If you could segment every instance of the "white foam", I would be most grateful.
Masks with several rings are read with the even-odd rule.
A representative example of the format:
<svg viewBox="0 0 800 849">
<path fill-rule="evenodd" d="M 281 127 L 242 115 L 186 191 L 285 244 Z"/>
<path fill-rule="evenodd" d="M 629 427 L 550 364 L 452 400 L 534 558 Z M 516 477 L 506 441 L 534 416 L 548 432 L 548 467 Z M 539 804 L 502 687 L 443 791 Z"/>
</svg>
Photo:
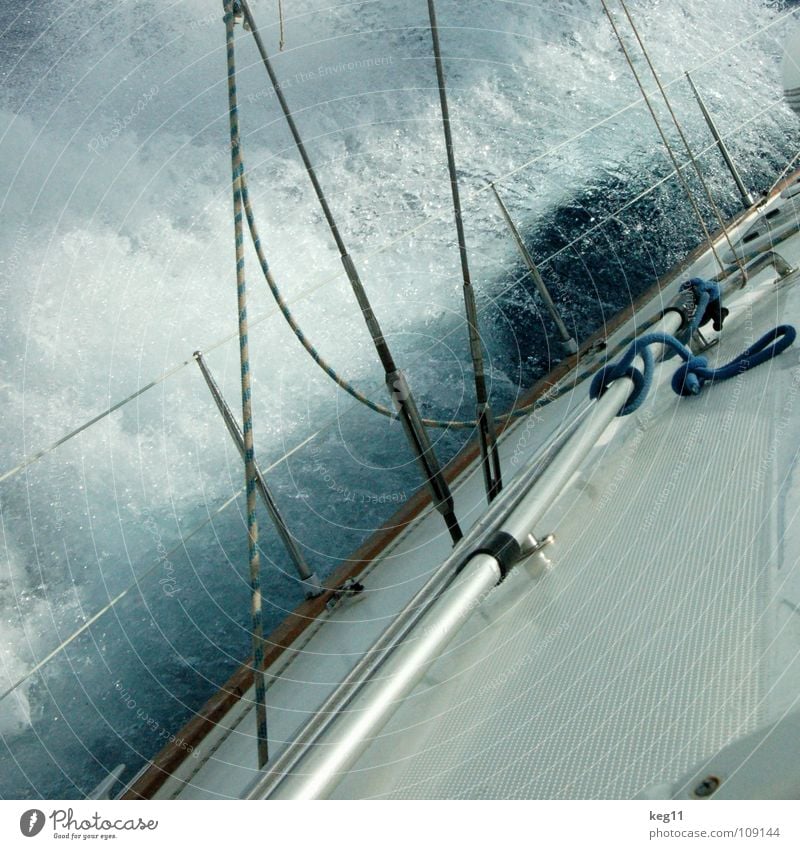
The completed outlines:
<svg viewBox="0 0 800 849">
<path fill-rule="evenodd" d="M 236 329 L 222 15 L 203 0 L 188 0 L 174 8 L 150 3 L 69 5 L 7 78 L 6 104 L 0 118 L 0 256 L 1 339 L 0 425 L 4 434 L 4 467 L 48 443 L 214 340 Z M 274 60 L 354 257 L 391 339 L 408 356 L 462 314 L 461 290 L 425 5 L 301 1 L 287 7 L 287 49 Z M 623 177 L 639 164 L 647 180 L 664 172 L 663 158 L 641 107 L 531 166 L 522 167 L 631 101 L 637 94 L 597 4 L 442 3 L 438 8 L 470 244 L 481 297 L 493 292 L 496 272 L 516 256 L 484 188 L 486 180 L 521 168 L 503 189 L 515 217 L 531 220 L 607 174 Z M 208 430 L 216 415 L 193 377 L 173 379 L 60 452 L 54 464 L 64 476 L 61 520 L 52 516 L 52 467 L 40 466 L 2 495 L 10 524 L 24 525 L 36 511 L 46 540 L 63 538 L 84 564 L 76 596 L 98 602 L 109 570 L 124 572 L 153 539 L 142 533 L 120 557 L 109 529 L 164 507 L 179 517 L 205 499 L 212 507 L 241 484 L 229 472 L 236 459 L 224 436 Z M 249 41 L 239 37 L 240 101 L 245 150 L 257 214 L 273 270 L 322 354 L 363 386 L 380 379 L 372 350 L 323 221 Z M 277 317 L 251 334 L 260 432 L 270 444 L 288 448 L 335 410 L 336 394 Z M 758 0 L 708 0 L 706 3 L 631 4 L 666 80 L 770 20 L 777 13 Z M 737 64 L 741 51 L 695 76 L 725 133 L 774 96 L 779 52 L 773 32 L 757 40 L 764 61 Z M 0 688 L 23 672 L 37 652 L 17 616 L 0 623 Z M 7 539 L 0 588 L 3 604 L 20 610 L 20 593 L 38 566 L 31 549 L 13 553 Z M 26 687 L 0 705 L 0 733 L 16 733 L 31 721 Z M 234 398 L 238 365 L 235 342 L 214 354 L 218 377 Z M 250 255 L 252 316 L 274 310 Z M 704 130 L 683 88 L 675 100 L 695 138 Z M 273 53 L 277 36 L 274 8 L 255 8 Z M 380 256 L 373 251 L 437 214 L 440 219 Z M 751 128 L 737 143 L 755 156 L 759 128 Z M 436 389 L 436 369 L 424 367 L 421 394 Z M 467 354 L 464 338 L 454 342 L 456 379 Z M 31 623 L 46 615 L 37 603 L 21 610 Z M 461 387 L 447 389 L 457 402 Z"/>
</svg>

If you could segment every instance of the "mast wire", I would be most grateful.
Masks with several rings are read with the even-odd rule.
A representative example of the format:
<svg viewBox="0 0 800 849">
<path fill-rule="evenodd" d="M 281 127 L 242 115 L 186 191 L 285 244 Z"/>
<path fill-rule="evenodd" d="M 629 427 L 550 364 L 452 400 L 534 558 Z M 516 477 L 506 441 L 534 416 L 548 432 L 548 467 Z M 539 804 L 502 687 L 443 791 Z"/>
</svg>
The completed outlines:
<svg viewBox="0 0 800 849">
<path fill-rule="evenodd" d="M 627 47 L 605 0 L 601 0 L 602 6 L 645 103 L 669 157 L 676 171 L 680 168 L 676 155 L 666 134 L 661 124 Z M 724 265 L 717 251 L 696 200 L 683 173 L 679 171 L 679 181 L 687 197 L 720 270 L 724 270 Z"/>
<path fill-rule="evenodd" d="M 732 253 L 739 268 L 743 271 L 743 262 L 737 255 L 728 233 L 722 215 L 685 135 L 681 124 L 674 110 L 660 79 L 638 29 L 629 11 L 626 0 L 619 0 L 651 73 L 655 81 L 684 147 L 718 223 L 720 229 Z M 720 263 L 720 269 L 725 268 Z"/>
<path fill-rule="evenodd" d="M 153 388 L 161 384 L 194 362 L 193 356 L 188 356 L 133 392 L 44 447 L 23 457 L 18 464 L 0 474 L 0 483 L 12 477 Z M 496 184 L 500 183 L 582 138 L 638 106 L 643 101 L 640 97 L 592 124 L 551 148 L 492 180 Z M 639 200 L 646 196 L 685 168 L 685 164 L 663 177 L 635 198 L 570 242 L 539 262 L 540 267 L 547 264 Z M 794 16 L 794 10 L 790 10 L 702 61 L 689 70 L 693 73 L 720 59 L 768 30 Z M 381 255 L 424 227 L 437 222 L 441 216 L 435 213 L 400 235 L 365 255 L 366 260 Z M 780 96 L 733 129 L 721 136 L 727 139 L 771 111 L 784 100 Z M 339 278 L 340 271 L 300 291 L 293 302 L 304 300 Z M 474 428 L 477 422 L 458 420 L 433 424 L 440 420 L 422 419 L 426 426 L 443 426 L 456 429 Z M 201 348 L 206 354 L 218 349 L 236 337 L 238 331 L 234 331 Z M 532 405 L 496 417 L 498 421 L 523 415 L 532 409 Z M 250 326 L 254 327 L 273 317 L 276 312 L 266 311 L 250 321 Z M 770 193 L 800 157 L 799 151 L 771 187 Z M 304 440 L 275 462 L 274 466 L 306 444 Z M 682 76 L 671 79 L 664 86 L 668 88 L 682 81 Z M 699 151 L 700 157 L 716 147 L 715 143 Z M 476 190 L 476 194 L 489 189 L 489 184 Z M 499 294 L 504 293 L 519 280 L 515 280 Z M 392 416 L 394 411 L 386 410 Z"/>
<path fill-rule="evenodd" d="M 1 701 L 37 672 L 106 613 L 112 609 L 146 578 L 160 567 L 164 560 L 160 560 L 136 577 L 133 582 L 88 619 L 74 632 L 10 686 L 0 694 Z M 165 373 L 132 395 L 100 414 L 88 423 L 37 454 L 30 457 L 29 462 L 7 472 L 0 481 L 20 470 L 82 431 L 91 424 L 105 417 L 147 390 L 160 383 L 192 361 L 191 359 Z M 673 177 L 675 173 L 671 172 L 578 237 L 542 261 L 543 265 L 575 246 L 579 241 L 617 217 L 622 212 L 654 191 Z M 195 536 L 239 498 L 245 491 L 243 486 L 222 503 L 198 525 L 181 537 L 181 541 L 168 551 L 163 559 L 168 559 L 185 547 L 185 543 Z M 315 439 L 335 426 L 341 420 L 338 416 L 330 419 L 314 432 L 303 439 L 262 470 L 264 474 L 269 473 Z M 498 419 L 521 416 L 556 399 L 560 393 L 548 392 L 545 397 L 498 417 Z M 782 98 L 778 98 L 742 125 L 737 130 L 757 120 L 781 102 Z M 234 334 L 210 346 L 208 350 L 213 350 L 233 338 Z M 451 427 L 474 426 L 474 422 L 456 422 L 451 423 Z M 699 152 L 701 156 L 716 148 L 715 142 Z M 276 313 L 269 313 L 256 320 L 261 321 Z M 588 372 L 578 378 L 577 383 L 589 376 Z M 516 284 L 516 279 L 506 287 L 505 292 Z M 460 328 L 453 328 L 448 335 L 456 332 Z M 683 168 L 689 167 L 689 163 L 684 163 Z"/>
</svg>

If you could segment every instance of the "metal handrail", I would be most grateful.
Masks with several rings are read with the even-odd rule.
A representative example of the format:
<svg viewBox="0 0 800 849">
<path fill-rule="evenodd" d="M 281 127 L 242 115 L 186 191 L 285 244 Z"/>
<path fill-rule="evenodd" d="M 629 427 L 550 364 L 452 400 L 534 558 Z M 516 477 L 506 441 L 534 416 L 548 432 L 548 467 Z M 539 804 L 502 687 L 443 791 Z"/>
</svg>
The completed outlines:
<svg viewBox="0 0 800 849">
<path fill-rule="evenodd" d="M 761 253 L 742 268 L 736 267 L 730 267 L 720 272 L 714 279 L 724 284 L 725 289 L 734 289 L 744 287 L 751 277 L 770 266 L 774 268 L 779 280 L 782 280 L 796 270 L 781 254 L 773 250 Z M 786 237 L 796 234 L 800 229 L 800 224 L 791 228 Z"/>
<path fill-rule="evenodd" d="M 467 551 L 471 550 L 482 539 L 496 530 L 507 513 L 522 500 L 527 492 L 543 474 L 548 462 L 559 453 L 594 407 L 588 396 L 576 408 L 568 423 L 553 433 L 537 451 L 526 470 L 514 477 L 491 504 L 483 515 L 466 533 L 462 541 L 400 612 L 367 652 L 360 659 L 319 709 L 316 715 L 300 732 L 287 750 L 276 759 L 268 775 L 261 778 L 249 791 L 249 798 L 265 798 L 280 780 L 282 772 L 291 770 L 303 750 L 314 745 L 345 705 L 356 688 L 378 669 L 387 653 L 402 642 L 413 629 L 430 606 L 452 583 Z"/>
</svg>

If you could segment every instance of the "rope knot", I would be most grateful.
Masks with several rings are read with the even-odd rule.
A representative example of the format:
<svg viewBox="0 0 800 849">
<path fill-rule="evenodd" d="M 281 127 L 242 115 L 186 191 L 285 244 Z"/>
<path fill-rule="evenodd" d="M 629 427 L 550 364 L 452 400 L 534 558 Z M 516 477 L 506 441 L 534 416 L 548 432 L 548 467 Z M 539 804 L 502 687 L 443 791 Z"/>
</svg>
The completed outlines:
<svg viewBox="0 0 800 849">
<path fill-rule="evenodd" d="M 796 337 L 796 330 L 791 325 L 782 325 L 772 329 L 728 364 L 715 368 L 709 368 L 706 358 L 694 355 L 690 349 L 673 336 L 662 333 L 651 333 L 636 339 L 617 363 L 607 365 L 596 374 L 590 387 L 590 398 L 599 398 L 611 382 L 622 377 L 629 377 L 635 384 L 627 402 L 617 414 L 623 416 L 635 411 L 644 401 L 653 379 L 654 358 L 649 346 L 660 344 L 670 349 L 685 361 L 672 376 L 672 388 L 675 393 L 685 397 L 699 394 L 705 382 L 726 380 L 777 356 L 793 343 Z M 637 354 L 642 358 L 645 368 L 641 372 L 632 365 Z"/>
<path fill-rule="evenodd" d="M 699 394 L 707 378 L 708 368 L 707 360 L 701 356 L 691 356 L 674 374 L 672 380 L 672 388 L 676 394 L 686 397 Z"/>
<path fill-rule="evenodd" d="M 691 291 L 695 302 L 695 310 L 688 327 L 688 338 L 690 339 L 699 328 L 712 320 L 714 330 L 719 332 L 722 328 L 725 319 L 729 313 L 728 309 L 722 306 L 721 299 L 721 291 L 717 282 L 695 277 L 683 283 L 680 288 L 684 291 Z"/>
</svg>

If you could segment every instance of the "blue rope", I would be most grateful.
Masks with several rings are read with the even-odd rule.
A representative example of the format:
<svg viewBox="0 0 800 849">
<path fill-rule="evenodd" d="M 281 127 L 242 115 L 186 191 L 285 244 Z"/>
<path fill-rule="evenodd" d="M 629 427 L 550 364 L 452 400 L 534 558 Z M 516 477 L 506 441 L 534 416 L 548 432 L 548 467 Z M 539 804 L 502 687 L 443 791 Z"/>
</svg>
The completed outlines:
<svg viewBox="0 0 800 849">
<path fill-rule="evenodd" d="M 644 401 L 652 384 L 655 361 L 649 346 L 662 343 L 684 360 L 684 364 L 672 376 L 672 389 L 677 395 L 688 396 L 699 394 L 705 382 L 726 380 L 757 366 L 779 355 L 795 341 L 796 331 L 792 325 L 781 325 L 772 329 L 725 366 L 715 369 L 709 368 L 706 358 L 696 355 L 674 336 L 662 333 L 648 334 L 634 341 L 628 350 L 618 362 L 605 367 L 595 375 L 590 388 L 590 398 L 599 398 L 611 382 L 622 377 L 628 377 L 634 382 L 634 388 L 626 403 L 619 412 L 620 416 L 628 415 L 638 409 Z M 637 355 L 641 356 L 644 366 L 641 371 L 632 365 Z M 698 307 L 697 314 L 702 315 Z"/>
<path fill-rule="evenodd" d="M 681 285 L 681 290 L 691 289 L 694 293 L 697 305 L 696 309 L 687 329 L 686 339 L 690 340 L 699 327 L 707 309 L 710 303 L 721 298 L 721 290 L 716 282 L 694 277 Z"/>
</svg>

